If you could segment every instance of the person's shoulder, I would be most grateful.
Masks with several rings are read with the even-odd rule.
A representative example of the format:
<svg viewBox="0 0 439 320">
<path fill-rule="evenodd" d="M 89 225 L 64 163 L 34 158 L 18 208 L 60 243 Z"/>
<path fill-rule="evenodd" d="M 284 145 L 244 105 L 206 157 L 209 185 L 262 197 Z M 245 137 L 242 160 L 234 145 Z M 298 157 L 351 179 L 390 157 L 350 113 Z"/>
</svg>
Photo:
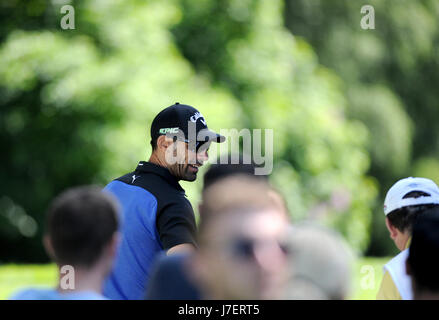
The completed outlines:
<svg viewBox="0 0 439 320">
<path fill-rule="evenodd" d="M 114 179 L 107 184 L 105 188 L 109 188 L 110 187 L 116 183 L 121 182 L 128 183 L 132 180 L 130 178 L 133 176 L 134 172 L 129 172 L 119 177 Z"/>
<path fill-rule="evenodd" d="M 82 292 L 77 292 L 65 294 L 65 298 L 69 300 L 109 300 L 108 298 L 99 293 L 92 291 L 80 291 Z"/>
<path fill-rule="evenodd" d="M 123 182 L 127 186 L 137 187 L 142 189 L 153 195 L 154 197 L 160 201 L 171 199 L 175 199 L 184 198 L 185 192 L 178 183 L 172 184 L 162 176 L 152 172 L 134 171 L 123 176 L 113 181 Z"/>
<path fill-rule="evenodd" d="M 408 256 L 408 249 L 405 249 L 391 259 L 384 265 L 383 270 L 384 273 L 380 289 L 377 295 L 377 299 L 396 300 L 401 300 L 403 295 L 405 298 L 405 293 L 407 290 L 406 285 L 409 278 L 405 271 L 405 262 Z"/>
<path fill-rule="evenodd" d="M 407 259 L 409 251 L 410 250 L 406 249 L 402 251 L 395 256 L 386 263 L 385 266 L 392 266 L 390 265 L 405 263 L 406 258 Z"/>
<path fill-rule="evenodd" d="M 105 188 L 110 191 L 120 192 L 120 189 L 125 190 L 134 190 L 131 188 L 139 188 L 153 196 L 160 202 L 166 203 L 172 201 L 183 202 L 185 199 L 185 192 L 179 183 L 172 178 L 171 174 L 162 173 L 163 168 L 160 168 L 158 173 L 154 171 L 154 167 L 151 167 L 150 170 L 139 170 L 137 169 L 111 181 Z M 144 163 L 146 165 L 152 166 L 150 165 L 152 164 Z"/>
<path fill-rule="evenodd" d="M 42 288 L 25 288 L 27 289 L 22 289 L 14 293 L 9 299 L 12 300 L 43 300 L 52 299 L 55 295 L 56 291 L 54 289 Z"/>
<path fill-rule="evenodd" d="M 160 188 L 160 185 L 155 181 L 145 177 L 143 176 L 149 173 L 143 173 L 140 175 L 135 172 L 132 172 L 127 174 L 112 181 L 105 186 L 104 191 L 106 191 L 117 197 L 120 201 L 125 200 L 129 202 L 135 201 L 139 201 L 143 203 L 144 201 L 157 203 L 157 199 L 156 192 L 154 192 L 155 189 Z M 152 179 L 154 178 L 152 174 L 151 176 Z M 136 196 L 132 197 L 134 193 Z"/>
<path fill-rule="evenodd" d="M 65 293 L 59 293 L 57 290 L 53 289 L 27 288 L 19 291 L 11 296 L 10 300 L 107 300 L 109 299 L 100 294 L 96 292 L 90 291 L 84 291 Z"/>
<path fill-rule="evenodd" d="M 378 300 L 401 300 L 401 296 L 389 272 L 385 272 L 379 289 L 376 298 Z"/>
</svg>

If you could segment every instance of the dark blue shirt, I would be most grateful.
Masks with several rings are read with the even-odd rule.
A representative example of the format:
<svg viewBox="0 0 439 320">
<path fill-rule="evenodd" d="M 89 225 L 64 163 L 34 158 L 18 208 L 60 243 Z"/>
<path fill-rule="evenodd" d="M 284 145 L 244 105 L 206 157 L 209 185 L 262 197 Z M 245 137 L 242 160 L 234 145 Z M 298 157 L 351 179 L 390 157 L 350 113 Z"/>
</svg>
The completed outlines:
<svg viewBox="0 0 439 320">
<path fill-rule="evenodd" d="M 201 299 L 200 291 L 193 278 L 190 274 L 189 265 L 192 255 L 188 253 L 182 253 L 178 254 L 166 255 L 167 254 L 160 255 L 156 261 L 152 270 L 151 276 L 147 290 L 146 299 L 157 300 L 197 300 Z"/>
</svg>

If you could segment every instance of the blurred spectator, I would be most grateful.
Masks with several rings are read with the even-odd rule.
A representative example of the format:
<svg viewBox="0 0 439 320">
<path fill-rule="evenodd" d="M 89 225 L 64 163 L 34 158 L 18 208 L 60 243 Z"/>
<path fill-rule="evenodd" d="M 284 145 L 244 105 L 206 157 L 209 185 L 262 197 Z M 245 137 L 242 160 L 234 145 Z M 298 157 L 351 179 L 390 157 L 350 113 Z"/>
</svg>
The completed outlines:
<svg viewBox="0 0 439 320">
<path fill-rule="evenodd" d="M 290 228 L 288 247 L 290 251 L 289 258 L 290 272 L 290 276 L 286 290 L 283 298 L 294 300 L 340 300 L 346 298 L 350 289 L 350 281 L 352 273 L 352 252 L 339 235 L 332 231 L 319 226 L 308 224 L 301 224 Z"/>
<path fill-rule="evenodd" d="M 245 156 L 241 154 L 228 154 L 226 161 L 221 161 L 221 157 L 217 158 L 217 163 L 211 165 L 208 169 L 204 175 L 203 180 L 203 191 L 211 185 L 216 182 L 223 178 L 231 176 L 237 174 L 247 174 L 261 180 L 268 181 L 268 175 L 255 175 L 255 171 L 258 166 L 251 161 L 247 163 L 249 161 L 245 161 Z"/>
<path fill-rule="evenodd" d="M 407 274 L 411 277 L 413 297 L 416 300 L 439 300 L 439 278 L 438 274 L 439 266 L 439 207 L 426 210 L 424 214 L 418 218 L 413 228 L 413 234 L 406 265 L 407 269 Z"/>
<path fill-rule="evenodd" d="M 47 217 L 47 233 L 44 238 L 44 244 L 48 253 L 58 266 L 60 274 L 57 289 L 29 289 L 21 291 L 11 298 L 17 300 L 87 300 L 106 299 L 101 293 L 104 279 L 111 270 L 118 243 L 118 208 L 112 196 L 95 187 L 76 187 L 68 190 L 57 197 L 50 206 Z"/>
<path fill-rule="evenodd" d="M 254 179 L 268 184 L 268 176 L 264 175 L 255 175 L 255 170 L 258 166 L 253 163 L 245 164 L 243 155 L 229 155 L 226 164 L 217 163 L 211 166 L 204 176 L 203 187 L 203 194 L 199 208 L 200 216 L 204 210 L 203 209 L 203 205 L 205 197 L 205 192 L 210 186 L 224 178 L 236 175 L 247 175 L 254 178 Z M 267 194 L 275 206 L 286 215 L 288 215 L 288 211 L 284 198 L 272 187 L 267 185 Z M 212 205 L 217 203 L 221 205 L 226 204 L 230 205 L 233 200 L 233 197 L 223 202 L 211 201 Z M 237 199 L 241 199 L 239 195 Z M 213 209 L 206 209 L 209 211 Z"/>
<path fill-rule="evenodd" d="M 383 279 L 377 295 L 377 299 L 390 300 L 412 300 L 412 295 L 411 282 L 406 272 L 406 261 L 408 254 L 408 249 L 411 239 L 412 228 L 417 219 L 428 209 L 439 205 L 439 188 L 432 180 L 424 178 L 410 178 L 401 179 L 390 188 L 386 196 L 384 204 L 385 221 L 391 237 L 398 249 L 402 251 L 385 265 Z"/>
<path fill-rule="evenodd" d="M 162 255 L 158 257 L 152 269 L 150 280 L 146 295 L 146 299 L 154 299 L 158 300 L 171 299 L 192 300 L 201 299 L 199 290 L 190 275 L 190 264 L 191 254 L 184 253 L 172 256 Z M 245 164 L 242 155 L 228 155 L 226 163 L 218 163 L 211 165 L 204 176 L 203 187 L 203 195 L 206 188 L 224 178 L 239 174 L 251 176 L 262 181 L 267 181 L 267 176 L 254 176 L 256 166 L 252 163 Z M 277 194 L 274 190 L 270 190 L 269 193 L 273 199 L 273 203 L 277 203 L 286 213 L 286 206 L 281 196 Z M 202 210 L 202 204 L 200 204 L 200 213 Z"/>
<path fill-rule="evenodd" d="M 246 175 L 236 175 L 222 179 L 205 190 L 204 194 L 199 231 L 199 247 L 191 261 L 191 272 L 199 285 L 204 299 L 274 299 L 279 298 L 286 280 L 287 264 L 287 257 L 286 239 L 288 222 L 287 217 L 269 194 L 270 186 L 265 182 Z"/>
</svg>

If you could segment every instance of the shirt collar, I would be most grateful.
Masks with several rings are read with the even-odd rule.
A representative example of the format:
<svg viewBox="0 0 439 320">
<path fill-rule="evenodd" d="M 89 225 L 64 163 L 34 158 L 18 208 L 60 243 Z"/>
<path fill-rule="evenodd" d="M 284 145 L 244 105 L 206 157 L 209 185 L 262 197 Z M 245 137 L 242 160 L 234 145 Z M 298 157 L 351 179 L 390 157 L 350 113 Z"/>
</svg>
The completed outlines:
<svg viewBox="0 0 439 320">
<path fill-rule="evenodd" d="M 136 171 L 148 173 L 152 173 L 160 176 L 161 177 L 173 186 L 179 190 L 183 191 L 184 193 L 184 189 L 180 186 L 176 177 L 172 175 L 168 169 L 164 167 L 158 165 L 151 162 L 144 161 L 140 161 L 136 169 Z"/>
</svg>

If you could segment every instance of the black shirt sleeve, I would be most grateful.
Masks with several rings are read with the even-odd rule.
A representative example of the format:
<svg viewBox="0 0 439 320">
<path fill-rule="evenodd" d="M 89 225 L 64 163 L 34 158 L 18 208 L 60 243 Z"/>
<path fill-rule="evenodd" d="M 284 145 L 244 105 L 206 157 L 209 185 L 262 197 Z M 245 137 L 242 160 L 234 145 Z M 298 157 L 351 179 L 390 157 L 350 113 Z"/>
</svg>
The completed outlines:
<svg viewBox="0 0 439 320">
<path fill-rule="evenodd" d="M 190 204 L 182 203 L 171 203 L 162 208 L 158 215 L 156 223 L 161 242 L 165 251 L 179 244 L 190 243 L 196 246 L 195 236 L 196 238 L 196 225 L 193 210 Z"/>
</svg>

